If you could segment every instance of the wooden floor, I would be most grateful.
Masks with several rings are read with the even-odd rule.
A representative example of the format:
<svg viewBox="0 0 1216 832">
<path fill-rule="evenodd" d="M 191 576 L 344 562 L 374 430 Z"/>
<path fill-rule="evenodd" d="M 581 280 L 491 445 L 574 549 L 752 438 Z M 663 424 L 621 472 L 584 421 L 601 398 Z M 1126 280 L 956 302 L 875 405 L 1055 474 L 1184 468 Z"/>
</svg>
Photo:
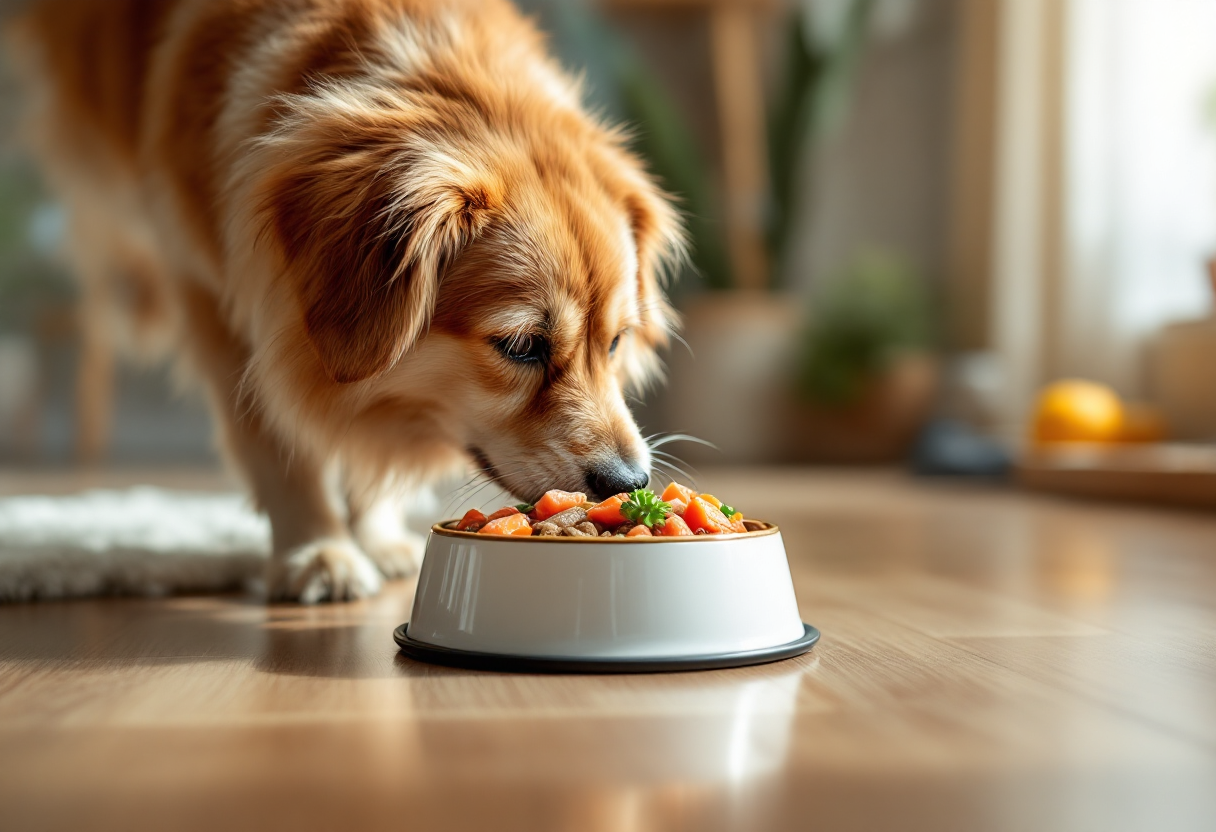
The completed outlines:
<svg viewBox="0 0 1216 832">
<path fill-rule="evenodd" d="M 413 586 L 401 583 L 373 602 L 304 609 L 227 596 L 0 606 L 0 829 L 193 829 L 762 830 L 1216 830 L 1216 516 L 1034 498 L 1007 491 L 923 484 L 888 473 L 717 472 L 702 482 L 744 508 L 762 505 L 783 528 L 803 615 L 823 631 L 823 641 L 807 657 L 751 669 L 653 676 L 550 677 L 482 674 L 419 665 L 396 655 L 390 633 L 408 614 Z M 61 490 L 74 481 L 0 477 L 0 491 Z"/>
</svg>

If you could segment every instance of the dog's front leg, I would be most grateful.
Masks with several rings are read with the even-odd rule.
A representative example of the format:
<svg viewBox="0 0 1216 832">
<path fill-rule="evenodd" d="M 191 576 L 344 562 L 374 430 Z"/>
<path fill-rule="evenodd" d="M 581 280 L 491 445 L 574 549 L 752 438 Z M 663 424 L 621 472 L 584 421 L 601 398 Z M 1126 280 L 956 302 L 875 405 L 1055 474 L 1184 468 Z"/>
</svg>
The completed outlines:
<svg viewBox="0 0 1216 832">
<path fill-rule="evenodd" d="M 208 388 L 213 412 L 227 456 L 247 479 L 258 507 L 267 513 L 272 527 L 273 549 L 267 575 L 268 593 L 270 600 L 291 600 L 307 603 L 348 600 L 376 595 L 383 584 L 380 572 L 356 544 L 326 484 L 325 466 L 302 451 L 290 454 L 257 410 L 242 394 L 240 383 L 248 355 L 224 324 L 214 298 L 204 290 L 186 287 L 187 347 Z"/>
<path fill-rule="evenodd" d="M 267 577 L 268 593 L 271 600 L 294 600 L 304 603 L 351 600 L 376 595 L 382 586 L 381 573 L 352 538 L 326 486 L 323 468 L 310 460 L 273 452 L 276 447 L 274 437 L 260 436 L 252 444 L 239 437 L 228 444 L 250 479 L 260 508 L 267 512 L 272 526 L 273 551 Z"/>
<path fill-rule="evenodd" d="M 372 560 L 384 576 L 391 579 L 405 577 L 417 573 L 425 543 L 423 538 L 407 529 L 404 520 L 415 492 L 390 484 L 383 484 L 370 488 L 349 488 L 347 498 L 350 528 L 361 548 Z"/>
</svg>

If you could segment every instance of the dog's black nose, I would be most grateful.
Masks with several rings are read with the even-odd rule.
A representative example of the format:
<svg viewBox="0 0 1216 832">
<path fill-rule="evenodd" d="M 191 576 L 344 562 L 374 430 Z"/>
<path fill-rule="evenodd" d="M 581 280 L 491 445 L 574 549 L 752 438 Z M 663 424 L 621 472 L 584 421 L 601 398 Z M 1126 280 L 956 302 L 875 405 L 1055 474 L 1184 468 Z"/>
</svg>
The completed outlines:
<svg viewBox="0 0 1216 832">
<path fill-rule="evenodd" d="M 619 493 L 628 492 L 645 487 L 649 481 L 649 474 L 635 463 L 622 460 L 618 460 L 611 463 L 600 463 L 588 470 L 586 477 L 589 490 L 596 499 L 602 500 Z"/>
</svg>

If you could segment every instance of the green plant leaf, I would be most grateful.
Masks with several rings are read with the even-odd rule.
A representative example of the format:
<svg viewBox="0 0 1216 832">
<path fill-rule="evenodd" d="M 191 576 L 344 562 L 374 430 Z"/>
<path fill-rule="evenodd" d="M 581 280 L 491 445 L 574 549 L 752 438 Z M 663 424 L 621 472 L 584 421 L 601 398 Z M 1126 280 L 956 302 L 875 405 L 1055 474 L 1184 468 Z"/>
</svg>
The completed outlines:
<svg viewBox="0 0 1216 832">
<path fill-rule="evenodd" d="M 923 280 L 901 259 L 884 254 L 870 253 L 858 258 L 850 269 L 835 279 L 819 297 L 803 339 L 797 382 L 800 397 L 825 405 L 843 406 L 855 401 L 868 381 L 884 369 L 891 357 L 901 351 L 927 349 L 933 341 L 929 298 Z"/>
<path fill-rule="evenodd" d="M 648 489 L 639 489 L 629 493 L 629 499 L 621 505 L 620 510 L 621 514 L 632 522 L 650 527 L 663 524 L 667 516 L 671 513 L 672 507 L 669 503 L 660 500 L 654 492 Z"/>
</svg>

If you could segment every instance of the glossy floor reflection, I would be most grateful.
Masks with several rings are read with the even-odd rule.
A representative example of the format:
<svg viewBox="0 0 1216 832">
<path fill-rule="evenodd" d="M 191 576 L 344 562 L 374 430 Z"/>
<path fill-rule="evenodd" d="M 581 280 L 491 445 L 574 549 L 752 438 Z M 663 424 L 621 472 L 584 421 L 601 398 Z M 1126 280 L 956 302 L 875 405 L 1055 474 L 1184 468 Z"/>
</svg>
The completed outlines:
<svg viewBox="0 0 1216 832">
<path fill-rule="evenodd" d="M 390 632 L 408 613 L 413 586 L 399 583 L 373 602 L 315 608 L 272 607 L 234 596 L 0 606 L 0 828 L 367 829 L 630 830 L 898 829 L 903 830 L 1161 830 L 1214 828 L 1216 818 L 1216 517 L 1054 501 L 1005 492 L 928 485 L 885 474 L 735 471 L 708 476 L 705 486 L 765 505 L 783 528 L 804 618 L 825 634 L 811 655 L 786 662 L 737 670 L 644 676 L 495 675 L 420 665 L 396 654 Z"/>
</svg>

